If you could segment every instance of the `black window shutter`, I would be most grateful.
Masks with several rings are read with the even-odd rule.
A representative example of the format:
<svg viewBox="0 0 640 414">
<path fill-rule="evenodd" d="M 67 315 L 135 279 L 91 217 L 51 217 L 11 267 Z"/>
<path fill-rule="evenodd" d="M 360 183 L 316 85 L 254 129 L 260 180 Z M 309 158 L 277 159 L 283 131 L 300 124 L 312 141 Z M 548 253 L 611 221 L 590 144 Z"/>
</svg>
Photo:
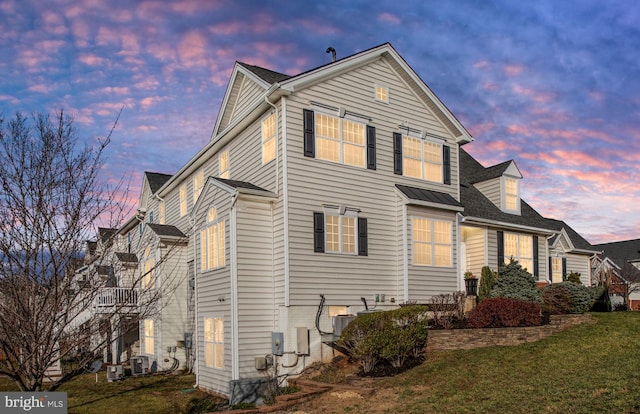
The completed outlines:
<svg viewBox="0 0 640 414">
<path fill-rule="evenodd" d="M 311 157 L 315 157 L 315 118 L 313 110 L 303 109 L 304 135 L 304 156 Z"/>
<path fill-rule="evenodd" d="M 550 282 L 553 281 L 553 259 L 550 255 L 548 259 L 549 261 L 549 272 L 548 279 Z"/>
<path fill-rule="evenodd" d="M 403 141 L 402 134 L 398 133 L 393 133 L 394 153 L 394 174 L 399 175 L 403 175 L 403 162 L 402 145 Z"/>
<path fill-rule="evenodd" d="M 539 278 L 539 251 L 538 240 L 538 236 L 533 236 L 533 274 L 538 280 Z"/>
<path fill-rule="evenodd" d="M 376 170 L 376 130 L 374 126 L 367 125 L 366 135 L 367 141 L 366 155 L 367 157 L 367 168 L 372 170 Z"/>
<path fill-rule="evenodd" d="M 498 269 L 499 269 L 504 266 L 505 257 L 504 256 L 504 235 L 503 231 L 497 231 L 497 249 Z"/>
<path fill-rule="evenodd" d="M 324 238 L 325 234 L 324 225 L 324 213 L 318 212 L 314 212 L 314 252 L 324 253 L 325 249 L 324 244 Z"/>
<path fill-rule="evenodd" d="M 450 185 L 451 183 L 451 175 L 450 152 L 450 147 L 446 145 L 443 145 L 443 183 L 446 184 Z"/>
<path fill-rule="evenodd" d="M 562 260 L 562 280 L 565 281 L 567 280 L 567 261 L 566 257 L 563 257 Z"/>
<path fill-rule="evenodd" d="M 367 219 L 358 217 L 358 255 L 363 256 L 368 256 L 368 238 Z"/>
</svg>

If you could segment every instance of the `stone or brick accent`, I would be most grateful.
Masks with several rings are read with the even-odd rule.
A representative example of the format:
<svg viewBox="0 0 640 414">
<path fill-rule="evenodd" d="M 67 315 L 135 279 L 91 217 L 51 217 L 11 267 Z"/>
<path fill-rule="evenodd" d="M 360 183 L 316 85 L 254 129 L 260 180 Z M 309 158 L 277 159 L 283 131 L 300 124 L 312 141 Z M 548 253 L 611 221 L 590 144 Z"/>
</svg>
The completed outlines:
<svg viewBox="0 0 640 414">
<path fill-rule="evenodd" d="M 505 328 L 465 329 L 441 330 L 429 330 L 426 352 L 463 349 L 472 349 L 490 346 L 508 346 L 537 341 L 553 334 L 583 323 L 591 323 L 595 322 L 594 318 L 588 314 L 578 315 L 552 315 L 549 325 L 529 327 Z"/>
</svg>

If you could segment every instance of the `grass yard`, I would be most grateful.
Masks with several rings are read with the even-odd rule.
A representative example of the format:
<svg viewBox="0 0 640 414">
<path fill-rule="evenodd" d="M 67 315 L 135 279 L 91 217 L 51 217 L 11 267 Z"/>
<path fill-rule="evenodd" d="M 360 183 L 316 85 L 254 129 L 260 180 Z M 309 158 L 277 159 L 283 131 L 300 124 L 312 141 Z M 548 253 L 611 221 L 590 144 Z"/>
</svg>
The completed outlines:
<svg viewBox="0 0 640 414">
<path fill-rule="evenodd" d="M 157 375 L 141 377 L 128 377 L 125 381 L 111 382 L 106 381 L 106 373 L 102 371 L 98 374 L 99 382 L 95 382 L 95 374 L 87 374 L 80 376 L 65 384 L 58 391 L 67 392 L 69 408 L 68 414 L 132 413 L 150 413 L 171 414 L 184 412 L 191 399 L 204 397 L 208 394 L 192 389 L 195 379 L 195 375 Z M 0 378 L 0 391 L 18 391 L 15 385 L 6 378 Z"/>
<path fill-rule="evenodd" d="M 316 400 L 295 407 L 308 414 L 320 413 L 513 413 L 640 413 L 640 312 L 617 312 L 604 314 L 595 314 L 596 324 L 582 325 L 535 343 L 511 347 L 495 347 L 430 354 L 422 365 L 396 377 L 375 381 L 375 395 L 362 398 L 340 398 L 340 393 L 327 393 Z"/>
<path fill-rule="evenodd" d="M 496 347 L 429 354 L 423 364 L 398 376 L 373 381 L 376 392 L 365 397 L 338 388 L 297 406 L 289 411 L 310 414 L 359 413 L 640 413 L 640 312 L 620 312 L 594 315 L 598 323 L 580 326 L 535 343 L 511 347 Z M 195 382 L 194 376 L 160 375 L 128 379 L 120 382 L 108 383 L 102 371 L 96 384 L 94 374 L 84 375 L 62 386 L 60 390 L 68 393 L 70 413 L 182 413 L 191 399 L 206 395 L 198 391 L 187 392 Z M 6 378 L 0 378 L 0 390 L 8 391 L 16 389 Z M 332 372 L 325 378 L 343 378 L 339 373 Z"/>
</svg>

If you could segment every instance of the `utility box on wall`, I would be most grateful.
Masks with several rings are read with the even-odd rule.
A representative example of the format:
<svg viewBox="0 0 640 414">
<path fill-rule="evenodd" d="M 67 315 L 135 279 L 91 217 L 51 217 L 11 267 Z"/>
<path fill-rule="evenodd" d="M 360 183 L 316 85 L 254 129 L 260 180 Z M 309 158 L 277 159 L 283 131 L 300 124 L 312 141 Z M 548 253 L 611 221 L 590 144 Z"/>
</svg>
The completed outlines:
<svg viewBox="0 0 640 414">
<path fill-rule="evenodd" d="M 281 332 L 272 332 L 272 354 L 281 356 L 284 352 L 284 334 Z"/>
<path fill-rule="evenodd" d="M 310 355 L 309 338 L 309 329 L 305 327 L 297 327 L 296 330 L 297 334 L 296 339 L 296 353 L 299 355 Z"/>
</svg>

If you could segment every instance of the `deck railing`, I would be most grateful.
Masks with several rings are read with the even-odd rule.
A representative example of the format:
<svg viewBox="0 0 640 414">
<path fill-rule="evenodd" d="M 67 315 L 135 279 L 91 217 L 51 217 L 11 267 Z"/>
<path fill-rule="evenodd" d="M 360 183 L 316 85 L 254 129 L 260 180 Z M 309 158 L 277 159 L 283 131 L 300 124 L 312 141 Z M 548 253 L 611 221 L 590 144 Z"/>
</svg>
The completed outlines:
<svg viewBox="0 0 640 414">
<path fill-rule="evenodd" d="M 99 308 L 108 308 L 121 306 L 134 307 L 138 305 L 138 298 L 139 294 L 138 289 L 119 287 L 109 287 L 107 288 L 102 288 L 96 298 L 96 306 Z"/>
</svg>

